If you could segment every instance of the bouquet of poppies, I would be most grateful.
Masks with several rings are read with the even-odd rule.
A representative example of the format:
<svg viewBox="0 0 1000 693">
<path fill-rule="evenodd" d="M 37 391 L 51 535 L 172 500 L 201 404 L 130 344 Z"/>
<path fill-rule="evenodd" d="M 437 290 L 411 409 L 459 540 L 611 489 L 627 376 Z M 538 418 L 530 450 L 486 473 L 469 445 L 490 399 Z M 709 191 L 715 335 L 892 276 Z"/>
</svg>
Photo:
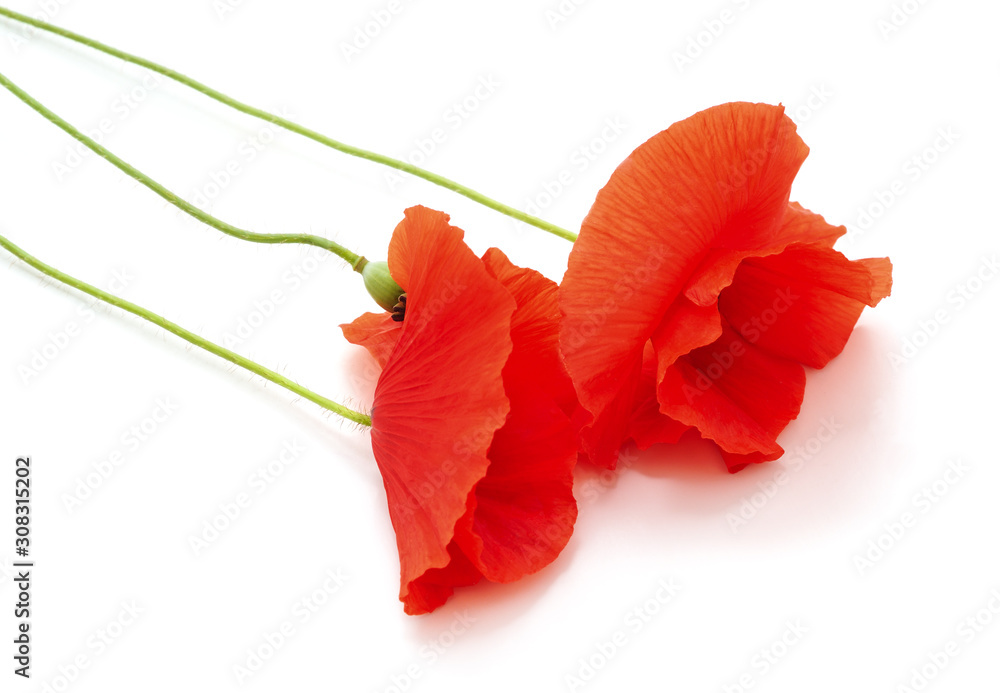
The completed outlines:
<svg viewBox="0 0 1000 693">
<path fill-rule="evenodd" d="M 567 271 L 559 285 L 530 268 L 517 267 L 496 247 L 477 258 L 445 213 L 417 205 L 405 210 L 386 252 L 387 262 L 370 261 L 325 238 L 306 234 L 268 234 L 237 228 L 187 202 L 82 133 L 0 73 L 0 83 L 28 106 L 170 203 L 221 232 L 255 243 L 303 243 L 334 252 L 359 274 L 380 311 L 367 312 L 341 326 L 346 340 L 367 350 L 380 368 L 370 413 L 354 411 L 151 312 L 52 268 L 1 236 L 0 246 L 40 272 L 139 317 L 371 430 L 373 456 L 382 476 L 400 560 L 400 598 L 407 614 L 427 613 L 442 605 L 456 589 L 480 581 L 511 582 L 551 564 L 570 540 L 578 511 L 572 487 L 577 463 L 613 470 L 623 444 L 675 443 L 689 430 L 714 444 L 730 472 L 782 456 L 778 436 L 800 411 L 807 367 L 821 368 L 842 351 L 865 305 L 873 307 L 891 293 L 891 264 L 887 258 L 850 260 L 833 248 L 845 230 L 790 199 L 791 185 L 809 151 L 781 106 L 732 102 L 706 109 L 657 133 L 624 160 L 599 192 L 577 235 L 414 165 L 351 146 L 233 99 L 171 69 L 2 7 L 0 16 L 47 31 L 162 74 L 232 107 L 330 147 L 421 177 L 571 242 Z"/>
</svg>

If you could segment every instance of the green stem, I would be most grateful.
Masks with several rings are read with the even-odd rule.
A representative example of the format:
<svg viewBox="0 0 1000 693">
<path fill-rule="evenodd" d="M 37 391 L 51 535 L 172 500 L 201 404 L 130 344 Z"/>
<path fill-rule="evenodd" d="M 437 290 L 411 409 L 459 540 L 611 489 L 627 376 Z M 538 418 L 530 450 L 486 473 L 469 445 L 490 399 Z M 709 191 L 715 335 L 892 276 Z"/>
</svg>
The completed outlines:
<svg viewBox="0 0 1000 693">
<path fill-rule="evenodd" d="M 178 72 L 149 60 L 119 50 L 97 41 L 37 19 L 0 7 L 0 15 L 57 35 L 128 62 L 138 65 L 183 84 L 211 98 L 248 115 L 264 120 L 339 151 L 408 173 L 455 192 L 496 211 L 570 241 L 575 241 L 578 234 L 499 202 L 454 181 L 403 161 L 343 143 L 274 114 L 241 102 Z"/>
<path fill-rule="evenodd" d="M 39 102 L 1 73 L 0 84 L 34 110 L 130 177 L 148 188 L 179 209 L 206 224 L 228 235 L 250 242 L 274 244 L 304 244 L 326 249 L 345 260 L 356 270 L 363 264 L 364 258 L 332 241 L 312 234 L 270 234 L 248 231 L 229 224 L 199 209 L 120 158 L 96 141 L 80 131 Z M 8 12 L 0 8 L 0 13 Z"/>
<path fill-rule="evenodd" d="M 369 416 L 348 408 L 299 385 L 285 377 L 232 351 L 207 340 L 148 310 L 68 275 L 48 265 L 29 254 L 1 235 L 0 246 L 27 264 L 49 277 L 150 322 L 195 345 L 282 387 L 312 402 L 349 420 L 365 426 L 371 426 L 371 420 Z"/>
</svg>

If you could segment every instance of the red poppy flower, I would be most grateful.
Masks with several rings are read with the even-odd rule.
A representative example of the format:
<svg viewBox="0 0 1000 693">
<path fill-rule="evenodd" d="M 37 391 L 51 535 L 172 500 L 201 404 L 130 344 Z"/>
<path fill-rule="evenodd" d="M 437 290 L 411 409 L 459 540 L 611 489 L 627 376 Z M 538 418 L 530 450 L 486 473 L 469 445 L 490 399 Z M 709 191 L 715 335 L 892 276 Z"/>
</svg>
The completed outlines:
<svg viewBox="0 0 1000 693">
<path fill-rule="evenodd" d="M 536 272 L 514 266 L 495 248 L 479 260 L 463 242 L 463 231 L 448 224 L 448 215 L 421 207 L 408 208 L 390 243 L 388 261 L 390 273 L 406 294 L 404 320 L 395 323 L 390 313 L 366 314 L 342 328 L 348 341 L 365 346 L 383 368 L 375 389 L 371 432 L 374 455 L 382 475 L 401 563 L 401 599 L 408 614 L 427 613 L 444 603 L 457 587 L 483 579 L 508 583 L 540 569 L 555 559 L 569 539 L 576 517 L 572 472 L 577 453 L 576 430 L 569 419 L 577 407 L 573 387 L 559 360 L 557 286 Z"/>
<path fill-rule="evenodd" d="M 789 200 L 791 184 L 808 151 L 782 107 L 734 102 L 708 109 L 674 125 L 645 142 L 621 164 L 598 195 L 572 251 L 559 298 L 564 319 L 560 344 L 582 406 L 593 416 L 582 434 L 583 451 L 598 465 L 613 467 L 622 441 L 632 436 L 642 446 L 675 439 L 690 426 L 718 444 L 731 471 L 782 455 L 776 437 L 798 413 L 804 389 L 804 365 L 820 369 L 843 348 L 864 306 L 875 306 L 891 289 L 891 264 L 887 258 L 849 261 L 832 247 L 844 231 Z"/>
</svg>

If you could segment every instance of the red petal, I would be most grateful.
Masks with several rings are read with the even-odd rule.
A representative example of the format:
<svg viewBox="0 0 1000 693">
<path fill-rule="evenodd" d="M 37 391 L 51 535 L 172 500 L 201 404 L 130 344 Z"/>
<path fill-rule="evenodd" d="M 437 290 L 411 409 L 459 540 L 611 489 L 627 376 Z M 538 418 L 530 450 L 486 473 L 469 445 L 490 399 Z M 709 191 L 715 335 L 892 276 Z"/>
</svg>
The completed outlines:
<svg viewBox="0 0 1000 693">
<path fill-rule="evenodd" d="M 835 227 L 826 223 L 822 216 L 810 212 L 797 203 L 789 203 L 781 213 L 781 219 L 768 243 L 737 248 L 717 248 L 708 253 L 687 283 L 684 296 L 701 306 L 714 306 L 721 291 L 730 284 L 737 269 L 745 259 L 772 255 L 780 252 L 792 243 L 806 243 L 832 247 L 835 241 L 847 231 L 845 227 Z"/>
<path fill-rule="evenodd" d="M 786 210 L 778 231 L 779 237 L 784 245 L 795 243 L 808 244 L 832 248 L 837 240 L 847 232 L 846 226 L 834 226 L 826 222 L 822 216 L 810 211 L 797 202 L 791 202 Z"/>
<path fill-rule="evenodd" d="M 466 532 L 457 534 L 459 543 L 485 577 L 496 582 L 510 582 L 540 569 L 555 560 L 570 538 L 577 512 L 573 491 L 573 469 L 577 455 L 576 432 L 565 410 L 565 397 L 572 397 L 572 386 L 561 365 L 558 353 L 558 315 L 555 284 L 535 271 L 516 267 L 500 252 L 493 249 L 483 257 L 487 268 L 514 296 L 519 304 L 512 319 L 513 352 L 503 371 L 504 384 L 512 408 L 505 424 L 495 435 L 489 453 L 491 463 L 484 479 L 475 488 L 475 508 Z"/>
<path fill-rule="evenodd" d="M 719 306 L 724 316 L 748 341 L 773 354 L 800 362 L 820 369 L 842 351 L 864 307 L 875 305 L 888 294 L 891 282 L 891 264 L 885 259 L 852 262 L 836 251 L 824 247 L 793 245 L 778 255 L 744 261 L 731 285 L 720 295 Z"/>
<path fill-rule="evenodd" d="M 723 325 L 723 335 L 712 344 L 698 349 L 681 358 L 668 370 L 658 389 L 658 397 L 664 414 L 684 424 L 696 427 L 703 437 L 713 440 L 726 452 L 741 454 L 762 453 L 763 459 L 777 459 L 783 452 L 775 439 L 788 422 L 797 416 L 804 392 L 805 375 L 802 365 L 772 355 L 748 342 L 728 325 Z"/>
<path fill-rule="evenodd" d="M 580 433 L 580 444 L 581 454 L 584 459 L 597 466 L 608 469 L 616 469 L 622 443 L 629 438 L 632 420 L 636 410 L 640 383 L 640 361 L 635 360 L 630 369 L 617 384 L 617 391 L 613 400 L 604 407 Z"/>
<path fill-rule="evenodd" d="M 449 571 L 427 572 L 451 566 L 449 547 L 475 484 L 485 476 L 489 463 L 487 452 L 496 430 L 505 422 L 509 407 L 501 375 L 511 349 L 510 322 L 516 303 L 463 242 L 461 230 L 448 225 L 448 216 L 419 206 L 406 210 L 406 217 L 394 233 L 389 254 L 394 278 L 403 278 L 408 297 L 406 317 L 398 341 L 376 386 L 372 416 L 372 447 L 384 481 L 401 562 L 401 599 L 410 611 L 427 607 L 426 582 L 448 581 Z"/>
<path fill-rule="evenodd" d="M 394 321 L 389 313 L 365 313 L 350 323 L 340 325 L 346 339 L 349 343 L 365 347 L 380 366 L 384 367 L 401 334 L 402 323 Z"/>
<path fill-rule="evenodd" d="M 676 443 L 690 427 L 675 420 L 660 412 L 660 407 L 657 397 L 657 357 L 650 343 L 644 353 L 642 370 L 636 395 L 636 406 L 630 421 L 629 436 L 642 451 L 658 443 Z"/>
<path fill-rule="evenodd" d="M 742 455 L 734 453 L 730 453 L 720 448 L 721 455 L 729 473 L 736 473 L 753 464 L 762 463 L 776 458 L 772 455 L 756 452 Z"/>
<path fill-rule="evenodd" d="M 639 147 L 617 170 L 597 198 L 571 254 L 559 299 L 564 319 L 561 342 L 566 364 L 584 407 L 598 418 L 621 393 L 640 362 L 643 347 L 682 290 L 695 304 L 708 305 L 729 282 L 741 256 L 776 252 L 779 224 L 786 208 L 791 182 L 808 151 L 781 107 L 740 103 L 713 107 L 674 125 Z"/>
<path fill-rule="evenodd" d="M 485 577 L 495 582 L 510 582 L 537 571 L 552 562 L 564 548 L 572 533 L 578 510 L 573 494 L 573 471 L 577 453 L 575 429 L 559 407 L 528 381 L 516 381 L 516 375 L 505 376 L 511 404 L 511 414 L 506 423 L 495 435 L 489 454 L 491 463 L 486 475 L 475 489 L 476 505 L 470 534 L 457 536 L 459 543 Z"/>
<path fill-rule="evenodd" d="M 661 380 L 666 370 L 681 356 L 697 348 L 712 343 L 722 335 L 722 320 L 715 301 L 709 306 L 700 306 L 681 296 L 672 304 L 652 335 L 651 341 L 655 354 L 657 368 L 654 372 L 657 381 Z"/>
<path fill-rule="evenodd" d="M 559 328 L 558 285 L 534 270 L 517 267 L 498 249 L 490 248 L 482 258 L 488 272 L 508 290 L 517 303 L 517 309 L 512 317 L 511 330 L 513 350 L 510 358 L 512 369 L 537 383 L 541 390 L 549 394 L 571 418 L 579 406 L 574 389 L 559 352 Z"/>
<path fill-rule="evenodd" d="M 477 583 L 482 577 L 479 570 L 473 565 L 453 540 L 448 546 L 449 562 L 444 568 L 433 568 L 426 571 L 418 578 L 410 583 L 409 590 L 404 605 L 404 612 L 410 615 L 429 613 L 445 603 L 453 593 L 455 587 L 467 586 Z"/>
<path fill-rule="evenodd" d="M 413 237 L 422 235 L 426 229 L 433 235 L 435 226 L 440 222 L 433 215 L 438 214 L 444 214 L 418 205 L 407 209 L 404 213 L 404 220 L 399 223 L 394 231 L 388 250 L 387 259 L 391 276 L 405 292 L 409 291 L 411 265 L 415 258 L 410 242 Z M 446 214 L 446 219 L 451 219 Z"/>
</svg>

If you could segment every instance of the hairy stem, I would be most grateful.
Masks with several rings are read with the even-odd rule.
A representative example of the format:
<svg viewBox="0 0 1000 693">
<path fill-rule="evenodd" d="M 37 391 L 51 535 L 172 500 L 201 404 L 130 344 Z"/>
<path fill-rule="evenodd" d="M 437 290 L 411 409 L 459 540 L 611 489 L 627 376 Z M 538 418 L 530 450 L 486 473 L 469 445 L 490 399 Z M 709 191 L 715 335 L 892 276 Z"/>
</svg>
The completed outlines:
<svg viewBox="0 0 1000 693">
<path fill-rule="evenodd" d="M 476 202 L 508 216 L 570 241 L 576 241 L 577 234 L 556 225 L 497 201 L 454 181 L 403 161 L 344 143 L 269 112 L 243 103 L 183 74 L 154 62 L 120 50 L 70 31 L 0 6 L 0 15 L 51 33 L 136 65 L 143 67 L 187 86 L 215 100 L 246 114 L 268 122 L 344 153 L 396 169 L 423 179 L 464 196 Z"/>
<path fill-rule="evenodd" d="M 145 186 L 179 209 L 202 222 L 226 234 L 246 241 L 270 244 L 304 244 L 323 248 L 337 255 L 357 270 L 363 263 L 364 258 L 332 241 L 312 234 L 274 234 L 254 232 L 236 227 L 213 216 L 193 205 L 120 158 L 105 147 L 76 128 L 39 102 L 0 72 L 0 84 L 23 102 L 45 118 L 133 179 Z"/>
<path fill-rule="evenodd" d="M 267 368 L 228 349 L 207 340 L 149 310 L 86 283 L 50 266 L 29 254 L 1 235 L 0 246 L 36 270 L 60 282 L 154 324 L 194 345 L 199 347 L 286 389 L 346 419 L 365 426 L 371 426 L 371 419 L 368 415 L 355 411 L 314 392 Z"/>
</svg>

